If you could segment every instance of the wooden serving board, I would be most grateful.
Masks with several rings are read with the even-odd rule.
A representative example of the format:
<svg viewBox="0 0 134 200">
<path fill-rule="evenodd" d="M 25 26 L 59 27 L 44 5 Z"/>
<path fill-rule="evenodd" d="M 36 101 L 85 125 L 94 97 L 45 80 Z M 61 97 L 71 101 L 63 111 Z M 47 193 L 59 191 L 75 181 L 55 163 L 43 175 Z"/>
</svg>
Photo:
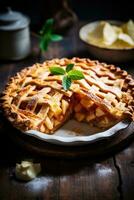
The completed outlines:
<svg viewBox="0 0 134 200">
<path fill-rule="evenodd" d="M 133 121 L 126 129 L 120 131 L 112 137 L 108 139 L 104 139 L 96 142 L 95 143 L 81 146 L 62 146 L 48 143 L 44 141 L 42 141 L 38 139 L 24 134 L 14 128 L 7 122 L 5 122 L 4 130 L 15 143 L 19 145 L 23 148 L 33 153 L 34 153 L 45 156 L 61 157 L 68 158 L 77 158 L 89 156 L 92 157 L 100 156 L 100 155 L 112 153 L 122 148 L 130 142 L 132 137 L 134 136 L 133 131 L 134 133 L 134 125 Z"/>
</svg>

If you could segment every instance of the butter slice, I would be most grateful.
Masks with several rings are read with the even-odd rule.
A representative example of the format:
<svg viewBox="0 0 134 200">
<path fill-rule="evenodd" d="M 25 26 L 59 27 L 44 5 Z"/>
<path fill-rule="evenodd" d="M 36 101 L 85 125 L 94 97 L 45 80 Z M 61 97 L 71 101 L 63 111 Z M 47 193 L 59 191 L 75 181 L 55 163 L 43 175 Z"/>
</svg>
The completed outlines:
<svg viewBox="0 0 134 200">
<path fill-rule="evenodd" d="M 106 22 L 103 29 L 103 39 L 105 44 L 107 45 L 111 45 L 117 40 L 118 36 L 118 34 L 115 28 L 112 28 L 114 27 L 110 24 Z"/>
<path fill-rule="evenodd" d="M 124 32 L 124 33 L 128 34 L 134 41 L 134 24 L 133 20 L 129 20 L 127 23 L 123 24 L 122 28 Z"/>
<path fill-rule="evenodd" d="M 25 181 L 29 181 L 33 179 L 39 174 L 41 170 L 41 166 L 40 163 L 35 163 L 28 161 L 22 161 L 19 165 L 17 162 L 15 170 L 15 174 L 17 179 Z"/>
<path fill-rule="evenodd" d="M 118 35 L 118 39 L 132 46 L 134 46 L 134 42 L 131 37 L 127 34 L 123 33 L 121 33 Z"/>
</svg>

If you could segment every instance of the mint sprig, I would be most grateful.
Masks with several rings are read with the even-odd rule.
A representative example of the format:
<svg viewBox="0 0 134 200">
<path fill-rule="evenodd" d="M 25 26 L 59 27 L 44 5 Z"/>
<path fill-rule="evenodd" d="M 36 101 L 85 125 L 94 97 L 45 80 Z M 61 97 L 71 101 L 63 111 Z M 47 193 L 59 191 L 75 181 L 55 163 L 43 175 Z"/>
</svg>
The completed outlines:
<svg viewBox="0 0 134 200">
<path fill-rule="evenodd" d="M 74 65 L 75 64 L 72 63 L 68 64 L 66 68 L 66 72 L 68 72 L 73 69 Z"/>
<path fill-rule="evenodd" d="M 68 76 L 64 76 L 62 80 L 62 85 L 64 89 L 64 90 L 68 90 L 70 88 L 72 81 Z"/>
<path fill-rule="evenodd" d="M 72 79 L 73 80 L 79 80 L 84 78 L 84 76 L 82 72 L 78 70 L 72 70 L 68 72 L 68 77 Z"/>
<path fill-rule="evenodd" d="M 65 74 L 65 70 L 62 68 L 56 66 L 52 66 L 51 68 L 50 66 L 50 72 L 54 75 L 64 75 Z"/>
<path fill-rule="evenodd" d="M 51 73 L 51 74 L 56 75 L 63 75 L 62 84 L 62 85 L 64 89 L 64 90 L 68 90 L 70 87 L 73 80 L 79 80 L 84 79 L 84 76 L 82 72 L 78 70 L 73 70 L 74 65 L 75 64 L 71 63 L 66 66 L 66 70 L 63 69 L 63 68 L 56 66 L 52 66 L 49 68 Z"/>
</svg>

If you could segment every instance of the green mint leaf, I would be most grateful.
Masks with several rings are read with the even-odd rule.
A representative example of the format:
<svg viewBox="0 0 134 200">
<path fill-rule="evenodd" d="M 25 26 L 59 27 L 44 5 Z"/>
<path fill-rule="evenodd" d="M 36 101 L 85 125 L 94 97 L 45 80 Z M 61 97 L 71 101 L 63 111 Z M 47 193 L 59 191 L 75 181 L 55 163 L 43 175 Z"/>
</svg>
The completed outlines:
<svg viewBox="0 0 134 200">
<path fill-rule="evenodd" d="M 51 73 L 54 75 L 64 75 L 65 74 L 65 70 L 64 69 L 60 67 L 53 66 L 49 68 Z"/>
<path fill-rule="evenodd" d="M 73 69 L 74 65 L 75 64 L 72 63 L 68 64 L 66 68 L 66 72 L 68 72 Z"/>
<path fill-rule="evenodd" d="M 68 90 L 70 88 L 71 84 L 71 80 L 68 76 L 64 76 L 62 81 L 62 85 L 64 89 L 64 90 Z"/>
<path fill-rule="evenodd" d="M 84 76 L 82 72 L 78 70 L 72 70 L 68 72 L 68 77 L 72 79 L 73 80 L 79 80 L 84 78 Z"/>
<path fill-rule="evenodd" d="M 49 33 L 53 33 L 52 32 L 54 21 L 51 17 L 50 19 L 47 19 L 40 32 L 41 35 L 43 35 L 49 32 Z"/>
<path fill-rule="evenodd" d="M 62 40 L 64 38 L 62 36 L 55 34 L 51 34 L 51 41 L 56 42 Z"/>
<path fill-rule="evenodd" d="M 39 46 L 42 51 L 46 51 L 48 48 L 48 46 L 51 41 L 50 37 L 48 36 L 50 35 L 45 35 L 45 36 L 40 38 Z"/>
</svg>

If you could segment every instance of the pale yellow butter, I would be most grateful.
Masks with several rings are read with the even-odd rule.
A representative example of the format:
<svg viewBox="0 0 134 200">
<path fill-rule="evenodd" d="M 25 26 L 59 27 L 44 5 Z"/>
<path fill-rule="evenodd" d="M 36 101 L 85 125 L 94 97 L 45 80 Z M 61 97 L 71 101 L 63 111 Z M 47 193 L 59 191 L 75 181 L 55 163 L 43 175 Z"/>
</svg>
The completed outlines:
<svg viewBox="0 0 134 200">
<path fill-rule="evenodd" d="M 30 161 L 22 161 L 19 165 L 17 162 L 16 166 L 15 171 L 16 178 L 21 180 L 28 181 L 29 181 L 35 178 L 41 171 L 41 167 L 40 163 L 34 163 Z"/>
<path fill-rule="evenodd" d="M 121 26 L 113 25 L 106 21 L 102 21 L 99 23 L 98 24 L 92 32 L 89 32 L 88 37 L 88 41 L 89 43 L 94 45 L 100 47 L 106 48 L 113 49 L 133 48 L 134 46 L 134 22 L 131 20 L 129 20 L 129 21 Z"/>
</svg>

